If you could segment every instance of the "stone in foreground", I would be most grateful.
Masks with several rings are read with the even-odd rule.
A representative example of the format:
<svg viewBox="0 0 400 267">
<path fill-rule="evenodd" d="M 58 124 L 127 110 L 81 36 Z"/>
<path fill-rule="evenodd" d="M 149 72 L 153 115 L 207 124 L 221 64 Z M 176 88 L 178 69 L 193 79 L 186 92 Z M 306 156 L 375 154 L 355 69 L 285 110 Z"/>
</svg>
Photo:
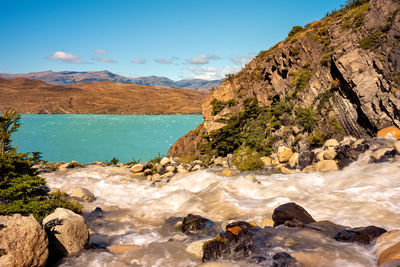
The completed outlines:
<svg viewBox="0 0 400 267">
<path fill-rule="evenodd" d="M 295 225 L 300 225 L 307 224 L 315 222 L 315 221 L 309 213 L 302 207 L 293 202 L 291 203 L 287 203 L 280 206 L 275 209 L 273 213 L 272 218 L 274 222 L 274 227 L 284 224 Z"/>
<path fill-rule="evenodd" d="M 11 216 L 0 216 L 0 266 L 5 267 L 21 266 L 23 267 L 44 266 L 48 258 L 48 239 L 45 232 L 40 225 L 32 215 L 28 216 L 23 216 L 19 214 L 15 214 Z"/>
</svg>

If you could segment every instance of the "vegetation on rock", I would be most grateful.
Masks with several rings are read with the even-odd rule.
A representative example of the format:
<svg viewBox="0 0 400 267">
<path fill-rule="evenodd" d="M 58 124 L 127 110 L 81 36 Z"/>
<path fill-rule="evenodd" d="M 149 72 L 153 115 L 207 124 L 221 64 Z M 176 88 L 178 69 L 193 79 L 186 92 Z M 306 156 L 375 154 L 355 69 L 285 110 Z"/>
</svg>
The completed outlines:
<svg viewBox="0 0 400 267">
<path fill-rule="evenodd" d="M 15 148 L 11 147 L 11 135 L 18 129 L 19 125 L 20 115 L 12 110 L 4 112 L 0 119 L 0 143 L 2 150 L 0 156 L 0 215 L 5 215 L 17 213 L 25 215 L 32 213 L 39 222 L 58 207 L 66 208 L 78 213 L 82 211 L 82 207 L 79 203 L 68 200 L 68 196 L 63 193 L 49 194 L 46 185 L 45 180 L 37 175 L 37 171 L 32 166 L 40 161 L 40 154 L 34 152 L 32 156 L 27 153 L 17 153 Z"/>
</svg>

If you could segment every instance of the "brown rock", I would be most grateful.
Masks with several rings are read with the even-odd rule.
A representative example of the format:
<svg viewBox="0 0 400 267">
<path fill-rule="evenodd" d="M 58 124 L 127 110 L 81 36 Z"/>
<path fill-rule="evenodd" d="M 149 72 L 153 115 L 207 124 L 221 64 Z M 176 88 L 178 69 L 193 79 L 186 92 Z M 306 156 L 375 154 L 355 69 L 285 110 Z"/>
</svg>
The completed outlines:
<svg viewBox="0 0 400 267">
<path fill-rule="evenodd" d="M 317 163 L 318 167 L 318 171 L 323 172 L 335 171 L 338 170 L 338 166 L 336 162 L 337 161 L 331 160 L 323 160 Z"/>
<path fill-rule="evenodd" d="M 44 266 L 47 260 L 49 254 L 48 251 L 48 239 L 45 232 L 40 225 L 32 215 L 28 216 L 22 216 L 19 214 L 15 214 L 11 216 L 0 216 L 0 266 L 5 267 L 10 267 L 19 266 L 23 267 L 40 266 Z"/>
<path fill-rule="evenodd" d="M 323 146 L 326 147 L 335 147 L 339 145 L 338 141 L 335 139 L 330 139 L 326 141 Z"/>
<path fill-rule="evenodd" d="M 378 263 L 378 265 L 380 265 L 386 262 L 393 260 L 400 259 L 400 242 L 396 244 L 383 251 L 379 258 Z"/>
<path fill-rule="evenodd" d="M 233 176 L 237 174 L 237 173 L 233 171 L 228 169 L 224 169 L 221 173 L 221 175 L 226 176 Z"/>
<path fill-rule="evenodd" d="M 132 166 L 130 170 L 134 173 L 138 173 L 143 171 L 144 167 L 143 164 L 139 164 L 141 163 L 137 164 L 136 164 Z"/>
<path fill-rule="evenodd" d="M 288 221 L 290 222 L 303 224 L 307 224 L 315 222 L 315 221 L 309 213 L 302 207 L 292 202 L 293 203 L 288 203 L 281 205 L 275 209 L 272 216 L 272 220 L 274 221 L 274 227 L 285 223 Z"/>
<path fill-rule="evenodd" d="M 297 165 L 299 156 L 299 153 L 296 152 L 292 154 L 288 161 L 289 166 L 292 168 L 293 168 Z"/>
<path fill-rule="evenodd" d="M 93 202 L 96 199 L 93 193 L 91 193 L 88 189 L 84 188 L 77 188 L 72 192 L 71 192 L 70 196 L 72 197 L 76 197 L 81 198 L 89 202 Z"/>
<path fill-rule="evenodd" d="M 387 138 L 391 138 L 400 139 L 400 129 L 394 126 L 390 126 L 390 127 L 385 128 L 378 131 L 377 136 L 378 137 Z"/>
<path fill-rule="evenodd" d="M 277 155 L 279 162 L 287 162 L 289 160 L 293 153 L 291 148 L 283 146 L 279 146 L 281 147 L 278 147 Z"/>
<path fill-rule="evenodd" d="M 262 162 L 263 160 L 264 165 L 267 166 L 272 166 L 272 159 L 269 157 L 261 157 L 262 158 L 260 158 Z"/>
</svg>

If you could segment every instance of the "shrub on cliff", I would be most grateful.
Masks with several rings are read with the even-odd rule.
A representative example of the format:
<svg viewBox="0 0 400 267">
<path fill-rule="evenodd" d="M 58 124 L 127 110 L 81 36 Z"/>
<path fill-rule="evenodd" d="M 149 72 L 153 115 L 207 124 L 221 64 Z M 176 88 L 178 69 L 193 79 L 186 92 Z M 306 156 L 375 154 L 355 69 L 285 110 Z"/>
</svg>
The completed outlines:
<svg viewBox="0 0 400 267">
<path fill-rule="evenodd" d="M 18 129 L 19 125 L 20 115 L 14 111 L 10 110 L 5 112 L 0 118 L 0 145 L 1 149 L 0 158 L 0 215 L 5 215 L 17 213 L 26 215 L 32 213 L 39 222 L 46 216 L 52 212 L 58 207 L 62 207 L 70 209 L 76 212 L 81 212 L 82 208 L 80 204 L 68 201 L 66 194 L 59 193 L 50 195 L 48 194 L 46 184 L 43 178 L 37 176 L 37 171 L 32 166 L 39 161 L 39 154 L 35 153 L 31 156 L 27 153 L 17 153 L 15 148 L 11 147 L 11 135 Z"/>
</svg>

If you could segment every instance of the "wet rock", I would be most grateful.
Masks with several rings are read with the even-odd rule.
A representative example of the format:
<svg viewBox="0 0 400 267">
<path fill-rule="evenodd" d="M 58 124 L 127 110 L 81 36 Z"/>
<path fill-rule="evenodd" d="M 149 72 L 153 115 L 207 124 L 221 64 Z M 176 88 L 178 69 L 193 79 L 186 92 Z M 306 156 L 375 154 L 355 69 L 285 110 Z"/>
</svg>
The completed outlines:
<svg viewBox="0 0 400 267">
<path fill-rule="evenodd" d="M 353 162 L 354 162 L 354 160 L 350 158 L 342 158 L 344 159 L 339 159 L 337 164 L 339 169 L 340 169 L 340 170 L 349 165 Z"/>
<path fill-rule="evenodd" d="M 315 155 L 314 152 L 310 151 L 306 151 L 301 153 L 300 154 L 298 160 L 298 164 L 301 170 L 308 166 L 312 164 L 314 160 Z"/>
<path fill-rule="evenodd" d="M 44 266 L 48 257 L 48 239 L 45 232 L 40 225 L 32 215 L 28 216 L 22 216 L 19 214 L 15 214 L 11 216 L 0 216 L 0 266 L 22 266 L 26 267 L 35 266 Z"/>
<path fill-rule="evenodd" d="M 53 213 L 44 218 L 42 224 L 49 238 L 49 245 L 51 261 L 56 261 L 65 256 L 72 256 L 77 254 L 83 250 L 89 239 L 89 232 L 85 221 L 82 216 L 75 213 L 67 209 L 61 208 L 57 208 Z"/>
<path fill-rule="evenodd" d="M 217 238 L 214 240 L 209 241 L 205 244 L 204 249 L 202 260 L 203 262 L 205 261 L 209 261 L 216 260 L 223 257 L 224 254 L 226 254 L 230 252 L 230 250 L 227 244 L 227 241 L 221 238 Z"/>
<path fill-rule="evenodd" d="M 275 254 L 273 257 L 273 262 L 272 267 L 284 267 L 297 266 L 297 262 L 295 258 L 293 258 L 290 254 L 283 252 L 282 252 Z"/>
<path fill-rule="evenodd" d="M 134 165 L 129 169 L 134 173 L 138 173 L 143 171 L 144 167 L 144 165 L 139 163 L 140 164 L 136 164 Z"/>
<path fill-rule="evenodd" d="M 349 227 L 344 226 L 335 224 L 329 221 L 320 221 L 312 223 L 311 223 L 304 226 L 306 229 L 309 229 L 317 231 L 324 234 L 324 235 L 329 237 L 330 238 L 334 236 L 335 236 L 336 233 L 349 229 Z"/>
<path fill-rule="evenodd" d="M 205 243 L 210 241 L 212 239 L 203 239 L 194 242 L 188 245 L 187 249 L 186 247 L 186 252 L 187 252 L 194 255 L 199 258 L 202 258 L 203 256 L 203 247 Z"/>
<path fill-rule="evenodd" d="M 363 245 L 369 245 L 374 240 L 387 231 L 385 229 L 373 226 L 369 226 L 367 227 L 355 228 L 341 231 L 334 235 L 334 239 L 341 242 L 348 242 L 355 243 Z"/>
<path fill-rule="evenodd" d="M 335 171 L 338 170 L 338 166 L 336 162 L 337 161 L 331 160 L 323 160 L 319 162 L 318 163 L 318 171 L 323 172 Z"/>
<path fill-rule="evenodd" d="M 323 146 L 326 147 L 335 147 L 339 145 L 338 141 L 334 139 L 330 139 L 326 141 Z"/>
<path fill-rule="evenodd" d="M 279 146 L 281 147 L 278 147 L 277 155 L 279 162 L 287 162 L 290 158 L 293 153 L 291 148 L 283 146 Z"/>
<path fill-rule="evenodd" d="M 170 163 L 170 159 L 167 157 L 163 157 L 160 162 L 161 167 L 162 166 L 165 166 Z"/>
<path fill-rule="evenodd" d="M 380 254 L 379 260 L 378 261 L 378 265 L 380 265 L 393 260 L 399 260 L 400 258 L 400 243 L 398 243 L 388 248 Z"/>
<path fill-rule="evenodd" d="M 275 209 L 273 213 L 272 218 L 274 222 L 274 227 L 284 224 L 287 222 L 297 224 L 307 224 L 315 222 L 315 221 L 309 213 L 302 207 L 293 202 L 291 203 L 287 203 L 280 206 Z"/>
<path fill-rule="evenodd" d="M 75 197 L 83 199 L 89 202 L 93 202 L 96 199 L 93 193 L 91 193 L 88 189 L 84 188 L 76 188 L 75 190 L 71 192 L 70 196 L 73 197 Z"/>
<path fill-rule="evenodd" d="M 400 230 L 391 230 L 379 236 L 376 240 L 374 245 L 374 249 L 375 253 L 379 256 L 383 251 L 399 242 L 400 242 Z"/>
<path fill-rule="evenodd" d="M 390 127 L 385 128 L 378 131 L 377 136 L 378 137 L 387 138 L 391 138 L 400 139 L 400 129 L 394 126 L 390 126 Z"/>
<path fill-rule="evenodd" d="M 392 158 L 397 154 L 396 150 L 392 148 L 382 148 L 375 151 L 371 154 L 371 158 L 373 162 L 383 162 L 387 161 Z"/>
<path fill-rule="evenodd" d="M 212 221 L 208 219 L 198 215 L 189 214 L 189 215 L 184 218 L 182 224 L 182 232 L 187 235 L 191 235 L 199 233 L 204 233 L 206 234 L 213 233 L 215 228 L 215 223 Z"/>
</svg>

